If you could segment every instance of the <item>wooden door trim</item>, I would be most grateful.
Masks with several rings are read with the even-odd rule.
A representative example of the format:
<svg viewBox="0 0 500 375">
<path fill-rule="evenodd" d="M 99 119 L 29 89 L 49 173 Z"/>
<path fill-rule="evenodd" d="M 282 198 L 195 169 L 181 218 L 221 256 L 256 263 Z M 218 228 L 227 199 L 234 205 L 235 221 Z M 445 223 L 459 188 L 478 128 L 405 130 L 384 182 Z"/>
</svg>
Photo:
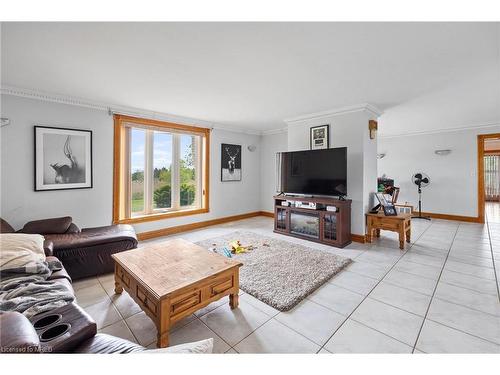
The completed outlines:
<svg viewBox="0 0 500 375">
<path fill-rule="evenodd" d="M 484 147 L 485 139 L 496 138 L 500 138 L 500 133 L 493 133 L 489 134 L 481 134 L 477 135 L 478 161 L 478 222 L 483 223 L 485 222 L 485 203 L 484 180 L 484 158 L 485 152 Z"/>
</svg>

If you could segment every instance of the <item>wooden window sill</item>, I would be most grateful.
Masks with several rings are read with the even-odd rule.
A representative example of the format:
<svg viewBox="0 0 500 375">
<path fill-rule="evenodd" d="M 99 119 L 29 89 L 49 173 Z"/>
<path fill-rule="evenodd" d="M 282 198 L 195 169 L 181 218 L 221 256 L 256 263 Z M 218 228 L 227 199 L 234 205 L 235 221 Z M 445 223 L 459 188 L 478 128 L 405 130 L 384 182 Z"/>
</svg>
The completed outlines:
<svg viewBox="0 0 500 375">
<path fill-rule="evenodd" d="M 181 210 L 170 212 L 146 215 L 116 220 L 115 219 L 114 224 L 130 224 L 161 220 L 173 218 L 198 214 L 206 213 L 210 212 L 208 208 L 198 208 L 196 209 L 191 209 Z"/>
</svg>

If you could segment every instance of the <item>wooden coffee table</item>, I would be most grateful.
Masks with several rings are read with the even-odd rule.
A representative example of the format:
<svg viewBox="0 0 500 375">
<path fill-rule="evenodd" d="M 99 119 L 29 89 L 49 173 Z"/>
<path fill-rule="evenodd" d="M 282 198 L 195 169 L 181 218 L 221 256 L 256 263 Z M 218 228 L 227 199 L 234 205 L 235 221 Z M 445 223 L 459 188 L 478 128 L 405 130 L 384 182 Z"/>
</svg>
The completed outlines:
<svg viewBox="0 0 500 375">
<path fill-rule="evenodd" d="M 238 307 L 239 280 L 239 268 L 242 263 L 211 252 L 197 245 L 181 239 L 176 239 L 169 241 L 111 255 L 115 261 L 115 293 L 120 294 L 125 289 L 134 300 L 153 321 L 156 325 L 158 330 L 157 347 L 165 347 L 169 345 L 168 338 L 169 328 L 172 324 L 228 294 L 231 308 Z"/>
</svg>

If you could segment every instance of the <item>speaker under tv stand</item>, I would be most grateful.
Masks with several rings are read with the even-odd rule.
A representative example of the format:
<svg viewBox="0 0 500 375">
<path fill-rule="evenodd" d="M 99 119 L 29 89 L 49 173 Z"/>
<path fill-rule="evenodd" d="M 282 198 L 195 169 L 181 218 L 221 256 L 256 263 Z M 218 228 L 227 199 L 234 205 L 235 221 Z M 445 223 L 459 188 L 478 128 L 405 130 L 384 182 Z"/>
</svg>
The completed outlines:
<svg viewBox="0 0 500 375">
<path fill-rule="evenodd" d="M 273 196 L 274 200 L 274 232 L 290 236 L 304 239 L 337 247 L 343 248 L 351 243 L 351 200 L 329 197 L 311 197 L 292 195 L 280 195 Z M 299 202 L 306 206 L 310 203 L 315 206 L 321 208 L 314 208 L 294 207 Z"/>
</svg>

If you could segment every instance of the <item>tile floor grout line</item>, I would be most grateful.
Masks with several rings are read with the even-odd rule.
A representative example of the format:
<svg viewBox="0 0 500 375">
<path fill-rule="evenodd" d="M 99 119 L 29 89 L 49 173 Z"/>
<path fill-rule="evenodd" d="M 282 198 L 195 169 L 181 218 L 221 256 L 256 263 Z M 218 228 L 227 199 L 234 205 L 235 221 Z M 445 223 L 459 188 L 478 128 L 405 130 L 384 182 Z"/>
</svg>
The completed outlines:
<svg viewBox="0 0 500 375">
<path fill-rule="evenodd" d="M 500 316 L 485 311 L 479 310 L 473 307 L 468 306 L 463 304 L 452 301 L 450 301 L 441 297 L 439 297 L 435 296 L 434 298 L 439 300 L 442 301 L 466 308 L 477 312 L 489 315 L 496 318 L 499 318 Z M 493 297 L 495 297 L 492 295 L 488 295 Z"/>
<path fill-rule="evenodd" d="M 199 317 L 194 314 L 193 314 L 195 317 L 197 319 L 208 329 L 212 332 L 218 337 L 227 345 L 229 346 L 229 350 L 228 348 L 224 353 L 234 348 L 231 345 L 219 335 L 204 322 Z M 225 305 L 221 304 L 223 305 L 218 306 L 216 309 Z M 186 326 L 192 323 L 193 322 L 191 322 L 186 325 Z M 183 327 L 179 327 L 179 329 L 185 327 L 184 325 Z M 215 309 L 214 309 L 210 311 L 214 311 Z M 170 331 L 169 334 L 170 336 Z M 204 315 L 206 315 L 205 313 Z"/>
<path fill-rule="evenodd" d="M 279 313 L 272 316 L 269 316 L 269 315 L 250 303 L 248 304 L 252 306 L 252 307 L 258 310 L 269 318 L 268 320 L 267 320 L 256 328 L 246 336 L 242 339 L 233 345 L 231 345 L 220 336 L 204 322 L 200 318 L 202 317 L 197 317 L 206 327 L 212 331 L 231 348 L 227 350 L 234 349 L 239 355 L 240 353 L 234 347 L 253 333 L 258 329 L 278 315 Z M 211 312 L 225 305 L 221 303 L 221 305 L 203 315 L 202 316 L 206 315 Z M 310 339 L 307 340 L 311 341 Z"/>
<path fill-rule="evenodd" d="M 244 340 L 252 334 L 258 329 L 262 327 L 262 326 L 274 318 L 267 315 L 270 318 L 257 327 L 251 332 L 239 341 L 234 344 L 231 348 L 232 348 L 239 353 L 235 348 L 235 346 L 242 342 Z"/>
<path fill-rule="evenodd" d="M 281 312 L 280 312 L 272 317 L 272 319 L 274 319 L 279 323 L 290 329 L 314 344 L 321 347 L 319 350 L 321 350 L 323 344 L 319 344 L 311 339 L 300 332 L 291 327 L 285 323 L 278 320 L 276 318 Z M 310 300 L 307 300 L 310 302 L 316 304 L 325 308 L 334 313 L 338 314 L 347 319 L 346 315 L 343 314 L 337 311 L 333 310 L 314 301 Z M 346 320 L 344 319 L 341 324 Z M 325 342 L 326 345 L 326 343 L 329 339 Z M 318 352 L 315 353 L 318 354 Z"/>
<path fill-rule="evenodd" d="M 500 289 L 498 277 L 496 269 L 495 258 L 493 251 L 493 247 L 491 237 L 491 235 L 489 223 L 489 219 L 487 213 L 486 214 L 486 224 L 488 232 L 489 241 L 490 249 L 491 254 L 493 263 L 493 267 L 495 278 L 497 289 L 497 295 L 500 302 Z"/>
<path fill-rule="evenodd" d="M 436 324 L 444 326 L 448 328 L 459 332 L 467 335 L 495 345 L 499 347 L 500 347 L 500 344 L 492 341 L 483 337 L 475 335 L 457 328 L 453 327 L 438 321 L 428 318 L 426 318 L 426 320 L 431 321 Z M 416 349 L 419 350 L 421 349 Z"/>
<path fill-rule="evenodd" d="M 401 340 L 387 334 L 375 328 L 369 326 L 364 323 L 357 320 L 351 318 L 353 321 L 369 329 L 377 332 L 387 337 L 399 342 L 399 343 L 403 344 L 411 349 L 413 349 L 412 346 L 402 341 Z"/>
<path fill-rule="evenodd" d="M 97 280 L 99 284 L 106 294 L 111 302 L 113 306 L 118 313 L 121 318 L 121 319 L 134 338 L 137 344 L 140 345 L 138 338 L 136 336 L 133 331 L 129 326 L 124 317 L 120 311 L 115 305 L 111 297 L 106 290 L 101 282 L 97 276 Z M 137 314 L 133 314 L 129 317 L 136 315 Z M 112 324 L 119 323 L 117 322 L 116 322 Z M 105 328 L 104 326 L 100 329 Z M 140 312 L 136 313 L 139 314 Z"/>
<path fill-rule="evenodd" d="M 449 248 L 447 255 L 443 264 L 434 288 L 433 293 L 430 300 L 421 325 L 414 343 L 412 353 L 414 353 L 421 333 L 431 306 L 434 299 L 435 294 L 439 284 L 442 274 L 447 263 L 448 258 L 451 251 L 451 249 L 455 240 L 456 235 L 458 232 L 461 224 L 459 223 L 455 231 L 455 234 Z"/>
<path fill-rule="evenodd" d="M 464 289 L 487 296 L 491 296 L 496 297 L 496 293 L 494 294 L 487 293 L 479 291 L 475 289 L 470 288 L 455 284 L 454 283 L 450 281 L 446 281 L 440 280 L 442 283 L 456 287 L 458 287 Z M 449 270 L 447 271 L 449 272 L 453 272 L 457 273 L 457 272 Z M 474 276 L 463 274 L 460 275 L 464 275 L 474 277 Z M 479 279 L 482 280 L 488 280 L 486 279 Z M 488 281 L 492 281 L 494 280 L 490 280 Z"/>
<path fill-rule="evenodd" d="M 370 290 L 367 294 L 355 308 L 351 312 L 344 321 L 334 332 L 328 339 L 321 347 L 317 353 L 319 353 L 338 331 L 349 319 L 359 307 L 368 297 L 373 290 L 378 286 L 387 275 L 396 265 L 403 257 L 423 235 L 432 225 L 432 222 L 419 236 L 414 242 L 410 242 L 409 248 L 403 252 L 397 260 L 387 271 L 377 283 Z M 388 336 L 391 337 L 393 336 Z"/>
<path fill-rule="evenodd" d="M 279 314 L 279 313 L 275 315 L 268 321 L 273 320 L 275 320 L 277 323 L 282 325 L 296 333 L 315 345 L 321 347 L 321 344 L 319 344 L 314 341 L 310 338 L 306 336 L 300 332 L 289 326 L 285 323 L 278 320 L 276 318 Z M 255 332 L 254 330 L 252 333 Z M 318 352 L 314 353 L 317 354 L 317 353 Z M 312 302 L 314 301 L 309 301 Z M 341 315 L 343 314 L 338 314 Z"/>
</svg>

